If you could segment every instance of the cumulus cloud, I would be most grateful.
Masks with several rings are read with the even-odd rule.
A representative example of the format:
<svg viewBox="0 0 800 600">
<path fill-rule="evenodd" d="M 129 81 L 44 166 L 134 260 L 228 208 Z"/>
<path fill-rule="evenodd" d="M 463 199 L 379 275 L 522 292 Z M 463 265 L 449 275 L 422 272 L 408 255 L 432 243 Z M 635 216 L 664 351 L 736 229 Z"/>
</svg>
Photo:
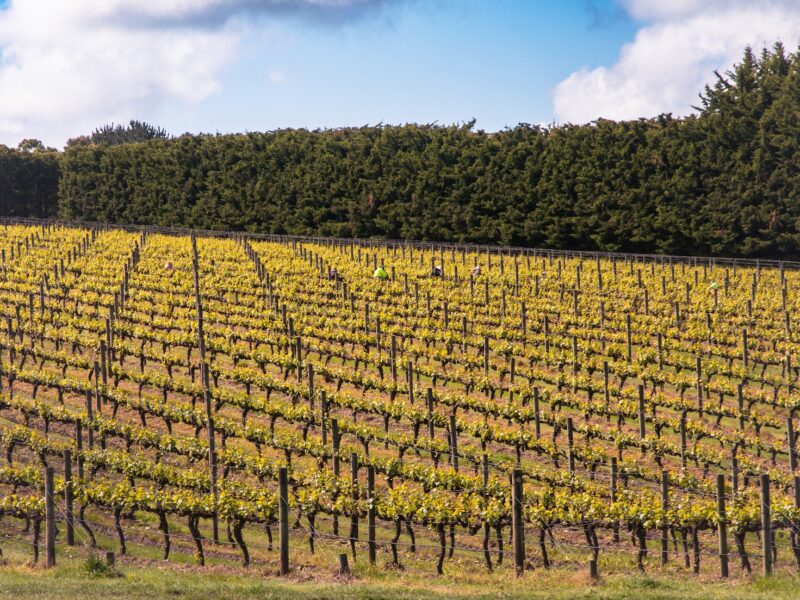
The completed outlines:
<svg viewBox="0 0 800 600">
<path fill-rule="evenodd" d="M 666 112 L 682 115 L 692 112 L 692 105 L 698 104 L 698 94 L 706 83 L 714 80 L 713 70 L 726 70 L 740 59 L 745 46 L 750 45 L 756 49 L 781 41 L 790 49 L 796 47 L 800 38 L 800 2 L 790 0 L 622 0 L 623 8 L 634 18 L 643 22 L 633 41 L 623 46 L 616 64 L 576 71 L 558 84 L 553 93 L 554 110 L 558 121 L 581 123 L 599 118 L 628 119 L 653 116 Z"/>
<path fill-rule="evenodd" d="M 151 3 L 138 0 L 13 0 L 7 4 L 0 0 L 0 143 L 14 145 L 23 137 L 35 137 L 59 146 L 69 137 L 87 132 L 100 124 L 150 115 L 160 103 L 170 100 L 197 102 L 220 90 L 219 73 L 234 60 L 248 17 L 263 15 L 288 16 L 337 22 L 382 5 L 390 0 L 160 0 Z"/>
</svg>

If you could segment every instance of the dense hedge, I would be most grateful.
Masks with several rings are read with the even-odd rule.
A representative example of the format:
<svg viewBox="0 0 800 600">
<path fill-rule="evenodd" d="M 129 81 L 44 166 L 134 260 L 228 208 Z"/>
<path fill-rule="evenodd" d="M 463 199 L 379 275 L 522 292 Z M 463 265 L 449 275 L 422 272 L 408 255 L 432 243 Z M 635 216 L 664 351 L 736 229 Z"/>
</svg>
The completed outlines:
<svg viewBox="0 0 800 600">
<path fill-rule="evenodd" d="M 112 145 L 87 141 L 69 146 L 60 158 L 59 203 L 62 218 L 288 233 L 468 241 L 560 248 L 751 256 L 796 257 L 800 248 L 800 56 L 786 53 L 780 45 L 756 57 L 748 50 L 739 64 L 702 93 L 698 114 L 678 119 L 665 114 L 655 119 L 542 128 L 524 125 L 491 134 L 473 130 L 472 125 L 440 127 L 414 125 L 315 131 L 294 130 L 219 136 L 204 135 Z"/>
<path fill-rule="evenodd" d="M 0 216 L 45 218 L 55 216 L 58 211 L 58 182 L 59 174 L 58 155 L 55 151 L 41 150 L 14 150 L 0 145 Z"/>
</svg>

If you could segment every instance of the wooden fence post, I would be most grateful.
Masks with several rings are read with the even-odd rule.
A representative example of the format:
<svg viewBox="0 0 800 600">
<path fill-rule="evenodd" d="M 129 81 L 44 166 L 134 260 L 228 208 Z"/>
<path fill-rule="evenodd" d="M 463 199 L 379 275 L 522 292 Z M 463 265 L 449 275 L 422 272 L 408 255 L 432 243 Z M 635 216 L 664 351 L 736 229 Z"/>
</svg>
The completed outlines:
<svg viewBox="0 0 800 600">
<path fill-rule="evenodd" d="M 375 479 L 374 466 L 370 465 L 367 467 L 368 489 L 368 551 L 370 564 L 376 565 L 376 519 L 375 496 Z"/>
<path fill-rule="evenodd" d="M 523 513 L 522 509 L 523 505 L 523 482 L 521 469 L 515 468 L 512 473 L 512 521 L 515 573 L 517 577 L 523 576 L 524 568 L 525 553 L 524 546 L 524 530 Z"/>
<path fill-rule="evenodd" d="M 49 568 L 56 566 L 56 550 L 55 546 L 56 526 L 56 517 L 54 493 L 54 471 L 53 467 L 47 467 L 45 471 L 45 535 L 46 557 L 46 567 Z"/>
<path fill-rule="evenodd" d="M 450 435 L 451 459 L 451 463 L 454 470 L 458 472 L 459 468 L 458 455 L 457 428 L 455 415 L 451 414 L 449 423 Z"/>
<path fill-rule="evenodd" d="M 340 439 L 339 428 L 337 419 L 331 419 L 332 460 L 332 466 L 334 475 L 338 478 L 340 475 L 340 468 L 339 447 Z M 334 514 L 333 517 L 333 531 L 334 535 L 338 535 L 339 527 L 338 515 Z"/>
<path fill-rule="evenodd" d="M 669 485 L 668 472 L 664 469 L 661 473 L 661 507 L 665 516 L 665 520 L 662 522 L 661 529 L 661 562 L 662 566 L 667 564 L 669 556 L 668 526 L 666 521 L 666 516 L 669 506 Z"/>
<path fill-rule="evenodd" d="M 206 427 L 207 433 L 208 453 L 210 480 L 214 501 L 214 513 L 212 517 L 212 539 L 215 544 L 219 544 L 219 523 L 218 514 L 219 492 L 217 477 L 218 473 L 217 462 L 217 455 L 215 447 L 215 419 L 212 404 L 211 394 L 209 382 L 209 366 L 204 360 L 201 364 L 201 376 L 203 384 L 204 394 L 204 405 L 207 422 Z"/>
<path fill-rule="evenodd" d="M 616 492 L 617 488 L 618 466 L 616 457 L 611 457 L 610 462 L 610 500 L 612 504 L 617 500 Z M 613 543 L 619 543 L 620 539 L 619 534 L 619 522 L 615 520 L 612 526 L 613 536 Z"/>
<path fill-rule="evenodd" d="M 763 474 L 760 476 L 761 490 L 761 516 L 763 567 L 763 576 L 770 576 L 772 571 L 772 543 L 771 520 L 770 493 L 770 478 L 768 474 Z"/>
<path fill-rule="evenodd" d="M 716 483 L 718 522 L 718 540 L 720 564 L 720 576 L 726 579 L 729 575 L 728 564 L 727 521 L 726 515 L 725 496 L 725 476 L 719 473 L 716 478 Z"/>
<path fill-rule="evenodd" d="M 356 504 L 359 499 L 358 484 L 358 478 L 359 462 L 357 453 L 353 452 L 351 455 L 351 471 L 352 493 L 352 499 Z M 351 551 L 355 562 L 356 559 L 356 542 L 358 539 L 358 515 L 356 510 L 351 516 L 350 541 Z"/>
<path fill-rule="evenodd" d="M 285 577 L 289 572 L 289 514 L 288 491 L 288 471 L 287 467 L 279 467 L 279 519 L 280 541 L 280 575 Z"/>
</svg>

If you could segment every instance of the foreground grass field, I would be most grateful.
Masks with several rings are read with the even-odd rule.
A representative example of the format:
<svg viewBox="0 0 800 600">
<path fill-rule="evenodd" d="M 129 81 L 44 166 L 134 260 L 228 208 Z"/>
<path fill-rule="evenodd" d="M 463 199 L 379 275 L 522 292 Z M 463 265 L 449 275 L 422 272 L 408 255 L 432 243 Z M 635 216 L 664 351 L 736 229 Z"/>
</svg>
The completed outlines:
<svg viewBox="0 0 800 600">
<path fill-rule="evenodd" d="M 152 566 L 145 568 L 136 563 L 119 565 L 120 576 L 89 575 L 82 568 L 82 561 L 74 560 L 49 571 L 18 565 L 0 566 L 0 598 L 30 599 L 79 600 L 124 598 L 129 599 L 169 598 L 259 600 L 275 599 L 320 600 L 378 599 L 419 600 L 518 598 L 587 599 L 614 599 L 633 598 L 645 600 L 668 599 L 770 599 L 781 600 L 800 597 L 800 580 L 788 574 L 778 574 L 769 579 L 758 578 L 733 582 L 705 581 L 686 575 L 677 577 L 626 575 L 612 575 L 592 584 L 580 572 L 560 570 L 531 572 L 519 581 L 499 581 L 486 577 L 482 583 L 463 573 L 457 573 L 434 580 L 408 574 L 394 574 L 387 578 L 374 573 L 347 579 L 310 580 L 297 572 L 284 580 L 265 574 L 244 576 L 240 573 L 190 569 L 182 570 L 173 565 Z M 465 585 L 462 574 L 470 578 L 470 585 Z"/>
</svg>

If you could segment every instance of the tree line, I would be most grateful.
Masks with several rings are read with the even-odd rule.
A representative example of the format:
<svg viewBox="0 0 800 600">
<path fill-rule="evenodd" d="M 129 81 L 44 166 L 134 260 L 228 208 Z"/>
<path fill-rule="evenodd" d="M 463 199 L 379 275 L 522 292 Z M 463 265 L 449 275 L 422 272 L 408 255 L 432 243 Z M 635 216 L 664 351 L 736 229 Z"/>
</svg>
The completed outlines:
<svg viewBox="0 0 800 600">
<path fill-rule="evenodd" d="M 106 127 L 70 142 L 63 153 L 6 149 L 0 155 L 0 182 L 16 181 L 12 192 L 0 192 L 3 211 L 25 211 L 33 193 L 52 214 L 71 219 L 294 234 L 418 239 L 591 250 L 739 256 L 794 257 L 800 249 L 800 118 L 800 52 L 788 53 L 780 43 L 758 54 L 749 49 L 730 71 L 719 74 L 700 94 L 696 114 L 679 119 L 667 114 L 650 119 L 543 127 L 523 124 L 491 134 L 474 128 L 474 122 L 450 126 L 417 125 L 364 127 L 327 130 L 291 130 L 229 135 L 184 135 L 170 139 L 163 130 L 133 121 L 129 127 Z M 42 170 L 39 176 L 27 177 L 6 155 Z M 25 188 L 28 182 L 40 185 L 34 192 Z"/>
</svg>

